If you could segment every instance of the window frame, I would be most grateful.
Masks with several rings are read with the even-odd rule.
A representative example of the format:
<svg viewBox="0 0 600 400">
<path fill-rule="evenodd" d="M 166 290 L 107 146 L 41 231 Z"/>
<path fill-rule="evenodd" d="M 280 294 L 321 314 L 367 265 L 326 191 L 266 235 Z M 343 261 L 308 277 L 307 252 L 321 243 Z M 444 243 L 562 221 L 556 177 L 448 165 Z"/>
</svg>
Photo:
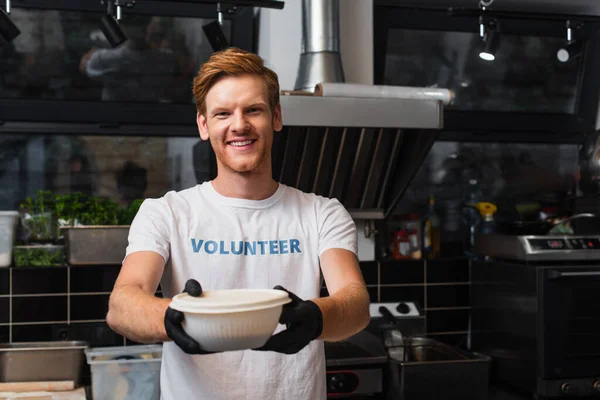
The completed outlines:
<svg viewBox="0 0 600 400">
<path fill-rule="evenodd" d="M 74 134 L 112 134 L 128 136 L 135 135 L 188 136 L 198 135 L 194 128 L 196 124 L 196 111 L 194 103 L 186 104 L 140 103 L 122 102 L 41 100 L 19 98 L 17 99 L 0 99 L 0 133 L 66 134 L 70 132 Z M 134 8 L 124 10 L 124 19 L 130 14 L 217 19 L 216 5 L 196 2 L 145 0 L 136 2 Z M 231 20 L 232 28 L 232 46 L 255 52 L 255 20 L 253 7 L 237 7 L 234 14 L 223 14 L 225 19 Z M 13 8 L 45 9 L 66 11 L 97 12 L 99 19 L 104 9 L 98 0 L 12 0 Z M 38 129 L 41 124 L 46 127 L 41 133 Z"/>
<path fill-rule="evenodd" d="M 577 16 L 577 21 L 584 22 L 584 26 L 576 33 L 589 39 L 582 57 L 581 70 L 579 74 L 575 114 L 545 113 L 502 111 L 470 111 L 445 109 L 444 114 L 444 128 L 440 135 L 440 140 L 475 141 L 580 143 L 586 134 L 596 130 L 596 121 L 600 99 L 600 74 L 594 72 L 600 65 L 600 24 L 597 17 Z M 410 29 L 467 32 L 478 32 L 478 22 L 479 10 L 461 10 L 450 15 L 449 9 L 431 9 L 395 6 L 388 0 L 374 0 L 374 84 L 384 84 L 385 61 L 389 29 Z M 569 16 L 520 14 L 508 12 L 500 12 L 495 15 L 502 25 L 503 32 L 510 34 L 562 37 L 566 36 L 565 23 Z"/>
</svg>

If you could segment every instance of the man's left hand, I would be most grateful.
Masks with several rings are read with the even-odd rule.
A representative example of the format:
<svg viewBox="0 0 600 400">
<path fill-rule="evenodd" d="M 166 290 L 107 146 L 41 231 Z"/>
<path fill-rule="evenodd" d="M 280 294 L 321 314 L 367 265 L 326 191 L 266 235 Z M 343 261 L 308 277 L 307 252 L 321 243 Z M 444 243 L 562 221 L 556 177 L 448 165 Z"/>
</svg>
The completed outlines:
<svg viewBox="0 0 600 400">
<path fill-rule="evenodd" d="M 282 311 L 279 322 L 286 325 L 287 329 L 274 335 L 261 347 L 253 350 L 268 351 L 273 351 L 286 354 L 294 354 L 300 351 L 313 340 L 318 338 L 321 334 L 323 329 L 323 316 L 321 310 L 313 301 L 307 300 L 303 300 L 293 293 L 280 286 L 276 286 L 274 289 L 282 290 L 287 292 L 292 301 L 284 305 Z"/>
</svg>

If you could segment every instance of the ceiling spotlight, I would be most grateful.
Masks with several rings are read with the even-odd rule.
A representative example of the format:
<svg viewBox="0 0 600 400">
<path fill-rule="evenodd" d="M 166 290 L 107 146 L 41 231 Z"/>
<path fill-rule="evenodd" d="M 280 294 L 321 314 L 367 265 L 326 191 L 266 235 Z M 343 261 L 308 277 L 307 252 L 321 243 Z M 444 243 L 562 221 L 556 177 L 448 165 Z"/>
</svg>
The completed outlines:
<svg viewBox="0 0 600 400">
<path fill-rule="evenodd" d="M 100 22 L 100 28 L 104 34 L 107 40 L 112 47 L 116 47 L 118 46 L 127 40 L 127 38 L 125 34 L 122 30 L 115 18 L 111 15 L 106 14 L 101 17 Z"/>
<path fill-rule="evenodd" d="M 127 37 L 121 28 L 118 23 L 122 18 L 122 7 L 132 8 L 135 4 L 135 0 L 106 0 L 106 2 L 103 0 L 101 4 L 106 4 L 106 10 L 105 15 L 102 16 L 100 20 L 100 28 L 104 34 L 107 40 L 112 47 L 116 47 L 126 41 Z"/>
<path fill-rule="evenodd" d="M 225 49 L 229 47 L 229 44 L 223 32 L 222 28 L 224 21 L 223 14 L 233 15 L 236 11 L 236 4 L 222 4 L 221 2 L 217 2 L 217 20 L 207 24 L 202 27 L 205 34 L 214 52 L 217 52 Z"/>
<path fill-rule="evenodd" d="M 229 47 L 228 42 L 224 34 L 218 21 L 213 21 L 207 24 L 202 27 L 205 34 L 208 39 L 211 46 L 214 52 L 220 51 L 225 49 Z"/>
<path fill-rule="evenodd" d="M 499 48 L 500 44 L 500 35 L 497 23 L 493 22 L 486 26 L 483 22 L 482 18 L 480 18 L 480 36 L 483 42 L 483 48 L 479 54 L 480 58 L 486 61 L 491 61 L 495 60 L 496 54 Z"/>
<path fill-rule="evenodd" d="M 580 40 L 573 40 L 571 22 L 567 20 L 566 25 L 566 44 L 559 49 L 556 55 L 559 62 L 565 63 L 578 57 L 582 54 L 583 46 L 583 42 Z"/>
<path fill-rule="evenodd" d="M 21 33 L 17 26 L 13 23 L 9 16 L 11 5 L 10 0 L 6 0 L 6 11 L 0 7 L 0 47 L 7 43 L 12 41 Z"/>
<path fill-rule="evenodd" d="M 500 44 L 500 34 L 496 31 L 488 31 L 484 40 L 484 47 L 479 55 L 483 60 L 490 61 L 494 60 Z"/>
<path fill-rule="evenodd" d="M 583 47 L 583 43 L 580 41 L 572 41 L 558 50 L 556 55 L 559 62 L 565 63 L 578 57 L 582 54 Z"/>
</svg>

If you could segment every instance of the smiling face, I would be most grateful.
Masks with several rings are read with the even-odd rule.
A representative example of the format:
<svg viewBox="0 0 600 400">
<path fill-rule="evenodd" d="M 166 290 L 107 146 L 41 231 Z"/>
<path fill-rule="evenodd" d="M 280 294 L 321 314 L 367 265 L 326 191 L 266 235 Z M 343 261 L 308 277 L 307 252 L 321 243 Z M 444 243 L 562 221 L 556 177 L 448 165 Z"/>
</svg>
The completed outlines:
<svg viewBox="0 0 600 400">
<path fill-rule="evenodd" d="M 239 173 L 245 173 L 265 168 L 265 173 L 271 174 L 271 150 L 273 139 L 273 132 L 282 130 L 281 109 L 279 104 L 272 111 L 269 106 L 267 85 L 261 77 L 252 75 L 222 77 L 206 94 L 206 110 L 205 115 L 198 113 L 197 122 L 201 138 L 205 140 L 209 140 L 216 154 L 219 172 L 224 171 Z"/>
</svg>

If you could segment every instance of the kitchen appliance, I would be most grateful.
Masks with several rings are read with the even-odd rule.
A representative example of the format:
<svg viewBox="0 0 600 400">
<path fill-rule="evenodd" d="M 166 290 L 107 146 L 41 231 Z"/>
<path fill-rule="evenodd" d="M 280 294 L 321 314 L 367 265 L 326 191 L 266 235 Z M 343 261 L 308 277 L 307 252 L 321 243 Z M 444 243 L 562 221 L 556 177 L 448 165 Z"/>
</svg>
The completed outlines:
<svg viewBox="0 0 600 400">
<path fill-rule="evenodd" d="M 584 261 L 600 261 L 600 235 L 512 235 L 493 234 L 489 235 L 481 235 L 476 238 L 476 253 L 482 255 L 493 258 L 506 259 L 528 262 Z"/>
<path fill-rule="evenodd" d="M 391 327 L 412 332 L 423 332 L 424 326 L 424 318 L 419 311 L 417 305 L 411 302 L 403 302 L 399 303 L 371 303 L 370 308 L 371 319 L 367 328 L 342 342 L 325 342 L 327 399 L 387 399 L 388 354 L 384 344 L 382 332 Z M 380 306 L 386 307 L 396 319 L 393 324 L 380 313 Z"/>
<path fill-rule="evenodd" d="M 579 236 L 553 235 L 512 236 L 508 235 L 481 235 L 476 238 L 475 250 L 477 254 L 486 257 L 485 261 L 473 261 L 471 265 L 471 328 L 470 349 L 493 357 L 493 379 L 526 390 L 541 400 L 566 396 L 579 397 L 600 396 L 600 235 Z"/>
<path fill-rule="evenodd" d="M 386 351 L 381 341 L 374 335 L 364 330 L 342 342 L 325 342 L 327 398 L 347 399 L 383 399 L 383 380 L 387 357 Z"/>
<path fill-rule="evenodd" d="M 406 318 L 410 315 L 419 316 L 418 308 L 411 309 L 402 303 L 394 309 L 402 314 L 401 318 L 391 313 L 394 308 L 378 308 L 385 318 L 391 325 L 382 329 L 384 344 L 389 356 L 386 377 L 386 390 L 389 400 L 432 400 L 445 399 L 486 400 L 488 396 L 489 373 L 491 358 L 485 355 L 469 352 L 424 336 L 424 326 L 420 326 L 418 317 Z"/>
</svg>

